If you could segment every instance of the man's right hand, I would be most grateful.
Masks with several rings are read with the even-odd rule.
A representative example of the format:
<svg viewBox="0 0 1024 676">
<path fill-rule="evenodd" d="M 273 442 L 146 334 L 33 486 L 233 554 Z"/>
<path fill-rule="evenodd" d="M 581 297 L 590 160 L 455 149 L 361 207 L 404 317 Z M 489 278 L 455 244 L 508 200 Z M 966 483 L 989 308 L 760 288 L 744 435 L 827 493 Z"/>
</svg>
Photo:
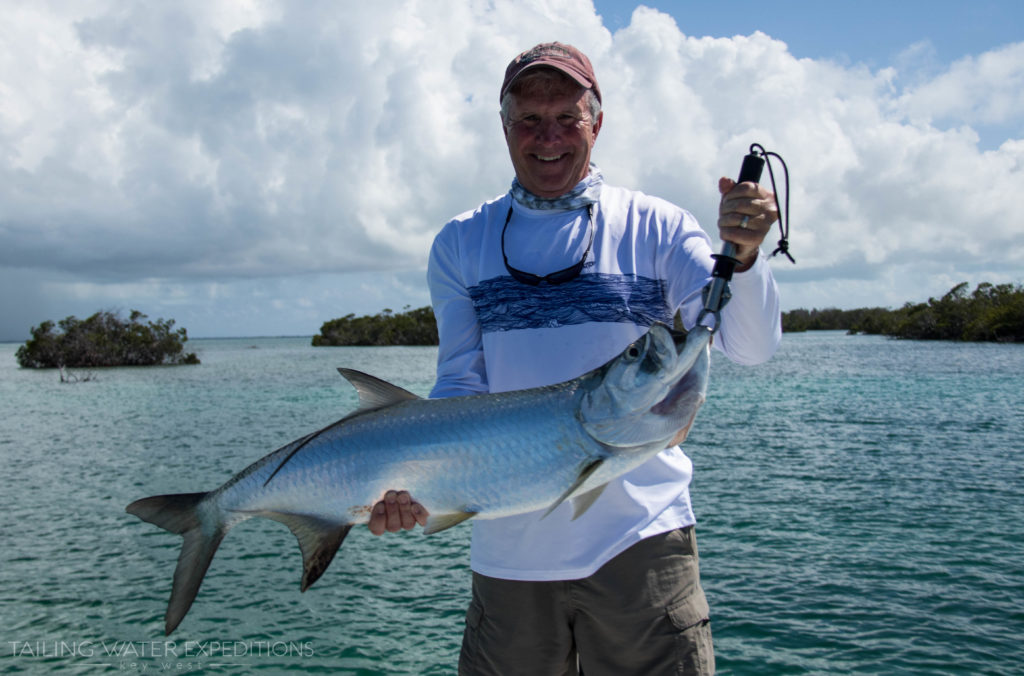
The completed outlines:
<svg viewBox="0 0 1024 676">
<path fill-rule="evenodd" d="M 412 500 L 410 494 L 406 491 L 397 491 L 391 490 L 386 493 L 383 499 L 374 505 L 368 525 L 370 531 L 375 535 L 381 535 L 385 532 L 394 532 L 413 529 L 417 523 L 422 527 L 426 524 L 429 513 L 422 505 Z"/>
</svg>

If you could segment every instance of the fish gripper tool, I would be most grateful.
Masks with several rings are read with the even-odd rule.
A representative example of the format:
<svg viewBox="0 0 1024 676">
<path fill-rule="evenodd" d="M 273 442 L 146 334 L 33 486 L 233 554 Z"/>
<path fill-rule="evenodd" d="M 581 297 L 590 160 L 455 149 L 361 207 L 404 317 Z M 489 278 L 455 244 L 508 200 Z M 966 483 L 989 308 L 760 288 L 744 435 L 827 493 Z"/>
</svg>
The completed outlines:
<svg viewBox="0 0 1024 676">
<path fill-rule="evenodd" d="M 702 291 L 703 308 L 697 318 L 697 325 L 702 325 L 703 320 L 709 315 L 713 316 L 714 322 L 710 329 L 714 334 L 718 331 L 721 321 L 720 311 L 728 302 L 731 296 L 728 284 L 736 267 L 740 262 L 736 257 L 737 247 L 733 242 L 725 241 L 719 254 L 711 254 L 715 261 L 711 280 Z M 786 195 L 785 219 L 778 203 L 778 197 L 771 165 L 768 166 L 778 211 L 781 236 L 777 247 L 772 256 L 782 252 L 790 261 L 795 263 L 788 250 L 789 202 L 789 181 L 788 170 L 783 159 L 776 153 L 767 151 L 759 144 L 753 143 L 743 161 L 737 183 L 750 182 L 759 183 L 768 156 L 774 156 L 782 163 L 785 175 Z"/>
</svg>

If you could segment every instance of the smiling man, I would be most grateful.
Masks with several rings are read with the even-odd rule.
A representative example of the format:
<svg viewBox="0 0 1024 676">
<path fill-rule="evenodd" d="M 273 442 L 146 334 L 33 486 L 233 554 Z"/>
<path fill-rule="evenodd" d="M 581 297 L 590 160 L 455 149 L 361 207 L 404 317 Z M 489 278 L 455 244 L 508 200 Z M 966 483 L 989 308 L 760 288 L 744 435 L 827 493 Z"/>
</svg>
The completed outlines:
<svg viewBox="0 0 1024 676">
<path fill-rule="evenodd" d="M 576 85 L 558 70 L 540 69 L 520 80 L 514 77 L 504 87 L 501 95 L 503 128 L 511 159 L 518 180 L 524 189 L 539 197 L 556 198 L 567 193 L 589 173 L 590 154 L 599 133 L 602 119 L 599 95 L 592 89 Z M 506 96 L 513 84 L 517 85 L 515 96 Z"/>
<path fill-rule="evenodd" d="M 573 46 L 547 42 L 521 54 L 508 65 L 500 93 L 502 125 L 515 175 L 510 192 L 451 220 L 436 237 L 429 260 L 428 279 L 440 337 L 437 380 L 431 396 L 442 397 L 522 389 L 567 381 L 605 363 L 657 322 L 671 323 L 678 309 L 688 327 L 695 325 L 714 263 L 710 239 L 687 211 L 655 197 L 605 184 L 590 155 L 602 127 L 601 93 L 589 59 Z M 585 513 L 573 521 L 571 505 L 563 504 L 542 520 L 540 512 L 474 523 L 471 551 L 473 597 L 467 614 L 459 674 L 573 674 L 600 675 L 711 674 L 714 670 L 707 604 L 701 588 L 689 487 L 693 465 L 678 446 L 671 446 L 637 469 L 611 482 Z M 759 185 L 720 179 L 719 236 L 737 244 L 740 265 L 731 283 L 732 299 L 723 311 L 715 346 L 736 362 L 753 364 L 769 359 L 781 337 L 778 289 L 758 248 L 777 216 L 772 193 Z M 375 506 L 369 529 L 378 534 L 425 523 L 427 510 L 404 491 L 393 491 Z"/>
</svg>

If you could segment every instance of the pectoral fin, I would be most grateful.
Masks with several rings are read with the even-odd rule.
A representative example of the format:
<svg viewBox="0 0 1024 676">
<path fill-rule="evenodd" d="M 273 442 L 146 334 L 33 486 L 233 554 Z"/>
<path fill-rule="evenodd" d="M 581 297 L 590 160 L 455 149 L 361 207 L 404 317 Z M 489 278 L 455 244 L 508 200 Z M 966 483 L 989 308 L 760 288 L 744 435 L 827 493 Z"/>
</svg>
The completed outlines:
<svg viewBox="0 0 1024 676">
<path fill-rule="evenodd" d="M 585 513 L 603 492 L 608 484 L 603 484 L 584 493 L 574 497 L 570 501 L 573 508 L 573 515 L 572 520 L 574 521 Z"/>
<path fill-rule="evenodd" d="M 603 464 L 604 459 L 597 459 L 582 467 L 576 478 L 566 491 L 561 494 L 548 509 L 541 518 L 545 518 L 576 491 L 580 488 L 585 481 Z M 597 496 L 595 494 L 589 501 L 584 503 L 582 509 L 575 514 L 574 518 L 586 510 Z M 593 491 L 589 491 L 586 495 Z"/>
</svg>

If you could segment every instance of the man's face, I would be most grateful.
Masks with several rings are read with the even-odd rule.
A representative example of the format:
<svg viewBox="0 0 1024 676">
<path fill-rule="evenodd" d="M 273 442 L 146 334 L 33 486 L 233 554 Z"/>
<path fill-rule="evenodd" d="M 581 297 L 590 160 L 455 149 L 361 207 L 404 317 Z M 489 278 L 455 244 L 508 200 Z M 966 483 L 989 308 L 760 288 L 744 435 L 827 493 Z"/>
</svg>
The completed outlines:
<svg viewBox="0 0 1024 676">
<path fill-rule="evenodd" d="M 544 93 L 526 91 L 511 97 L 504 133 L 511 158 L 519 183 L 530 192 L 540 197 L 553 198 L 567 193 L 588 174 L 591 151 L 601 126 L 602 114 L 592 121 L 587 104 L 586 91 L 581 88 L 562 88 L 564 90 Z"/>
</svg>

